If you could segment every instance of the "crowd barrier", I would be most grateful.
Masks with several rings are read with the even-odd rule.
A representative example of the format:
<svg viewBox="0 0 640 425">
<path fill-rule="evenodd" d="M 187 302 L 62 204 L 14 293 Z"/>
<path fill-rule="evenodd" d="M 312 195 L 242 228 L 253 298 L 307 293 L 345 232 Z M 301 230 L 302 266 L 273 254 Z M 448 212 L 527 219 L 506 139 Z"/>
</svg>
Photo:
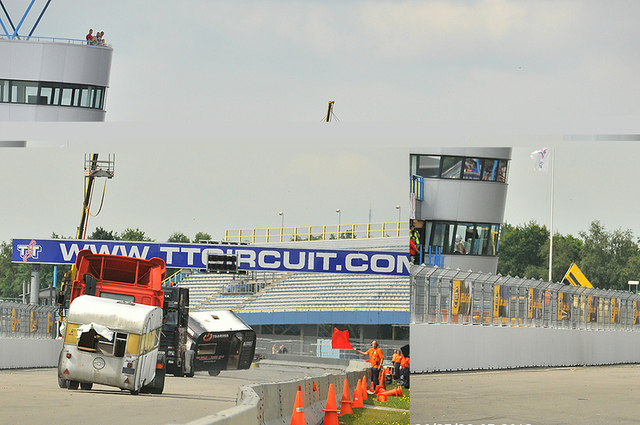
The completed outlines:
<svg viewBox="0 0 640 425">
<path fill-rule="evenodd" d="M 563 329 L 605 330 L 640 330 L 640 294 L 624 291 L 570 286 L 554 282 L 468 271 L 444 269 L 422 265 L 411 267 L 411 323 L 450 324 L 472 324 L 490 326 L 527 326 Z"/>
<path fill-rule="evenodd" d="M 640 362 L 640 295 L 623 291 L 578 287 L 530 279 L 432 267 L 422 265 L 411 267 L 411 292 L 410 341 L 414 355 L 411 361 L 412 373 L 458 370 L 498 369 L 523 367 L 615 364 Z"/>
<path fill-rule="evenodd" d="M 52 306 L 43 306 L 32 304 L 25 304 L 10 302 L 0 301 L 0 338 L 24 338 L 53 339 L 57 336 L 56 319 L 57 308 Z"/>
<path fill-rule="evenodd" d="M 303 396 L 305 423 L 318 425 L 323 422 L 324 414 L 322 410 L 326 407 L 329 385 L 333 384 L 335 389 L 336 402 L 339 407 L 345 377 L 351 389 L 355 388 L 356 383 L 366 372 L 366 363 L 361 361 L 351 361 L 345 372 L 337 374 L 328 374 L 296 380 L 276 383 L 256 384 L 248 386 L 243 386 L 238 389 L 237 402 L 236 406 L 221 412 L 190 422 L 184 425 L 290 425 L 297 391 L 300 386 Z"/>
</svg>

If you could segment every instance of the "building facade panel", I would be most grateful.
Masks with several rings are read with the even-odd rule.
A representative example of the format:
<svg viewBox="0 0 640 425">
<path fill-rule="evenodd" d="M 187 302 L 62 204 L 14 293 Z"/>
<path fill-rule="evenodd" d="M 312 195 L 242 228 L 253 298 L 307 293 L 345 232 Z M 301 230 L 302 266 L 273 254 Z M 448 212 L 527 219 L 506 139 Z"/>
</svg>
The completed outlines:
<svg viewBox="0 0 640 425">
<path fill-rule="evenodd" d="M 10 79 L 36 81 L 52 81 L 94 85 L 108 87 L 113 50 L 111 47 L 94 46 L 56 42 L 9 40 L 0 38 L 0 55 L 3 59 L 0 63 L 0 79 Z"/>
</svg>

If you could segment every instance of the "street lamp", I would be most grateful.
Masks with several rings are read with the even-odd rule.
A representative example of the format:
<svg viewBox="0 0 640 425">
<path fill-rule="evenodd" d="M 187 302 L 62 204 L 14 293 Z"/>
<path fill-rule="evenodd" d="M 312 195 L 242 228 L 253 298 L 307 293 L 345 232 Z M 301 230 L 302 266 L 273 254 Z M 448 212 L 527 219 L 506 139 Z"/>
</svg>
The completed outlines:
<svg viewBox="0 0 640 425">
<path fill-rule="evenodd" d="M 400 205 L 396 205 L 396 207 L 394 208 L 398 209 L 399 213 L 398 211 L 398 222 L 402 221 L 401 220 L 401 207 Z"/>
<path fill-rule="evenodd" d="M 340 239 L 340 234 L 341 216 L 341 211 L 338 207 L 338 209 L 336 209 L 336 214 L 337 212 L 339 216 L 339 220 L 337 232 L 337 238 Z"/>
<path fill-rule="evenodd" d="M 280 242 L 283 242 L 284 224 L 284 214 L 281 210 L 279 213 L 279 214 L 281 217 L 281 227 L 280 238 Z"/>
</svg>

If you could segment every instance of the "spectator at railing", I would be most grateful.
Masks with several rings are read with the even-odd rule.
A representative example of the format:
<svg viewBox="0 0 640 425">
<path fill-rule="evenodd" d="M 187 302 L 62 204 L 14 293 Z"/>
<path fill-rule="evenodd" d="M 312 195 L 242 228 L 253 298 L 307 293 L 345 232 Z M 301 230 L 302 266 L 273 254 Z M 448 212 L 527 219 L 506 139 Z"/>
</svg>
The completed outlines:
<svg viewBox="0 0 640 425">
<path fill-rule="evenodd" d="M 90 29 L 88 34 L 86 36 L 87 44 L 89 45 L 94 44 L 96 38 L 93 34 L 93 29 Z"/>
</svg>

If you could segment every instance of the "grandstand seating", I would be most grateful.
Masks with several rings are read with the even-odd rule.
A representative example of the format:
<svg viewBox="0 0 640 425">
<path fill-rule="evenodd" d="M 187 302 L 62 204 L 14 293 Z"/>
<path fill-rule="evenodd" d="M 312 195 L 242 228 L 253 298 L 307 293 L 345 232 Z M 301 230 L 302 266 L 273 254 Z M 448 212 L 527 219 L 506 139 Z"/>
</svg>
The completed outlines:
<svg viewBox="0 0 640 425">
<path fill-rule="evenodd" d="M 254 312 L 316 310 L 348 310 L 409 311 L 409 279 L 405 277 L 351 274 L 259 272 L 251 276 L 237 276 L 225 274 L 200 273 L 191 275 L 179 282 L 180 286 L 190 287 L 190 306 L 193 311 L 211 309 L 232 309 L 237 312 Z M 224 290 L 227 285 L 241 285 L 247 282 L 259 282 L 261 289 L 254 294 L 241 291 L 235 293 Z"/>
</svg>

